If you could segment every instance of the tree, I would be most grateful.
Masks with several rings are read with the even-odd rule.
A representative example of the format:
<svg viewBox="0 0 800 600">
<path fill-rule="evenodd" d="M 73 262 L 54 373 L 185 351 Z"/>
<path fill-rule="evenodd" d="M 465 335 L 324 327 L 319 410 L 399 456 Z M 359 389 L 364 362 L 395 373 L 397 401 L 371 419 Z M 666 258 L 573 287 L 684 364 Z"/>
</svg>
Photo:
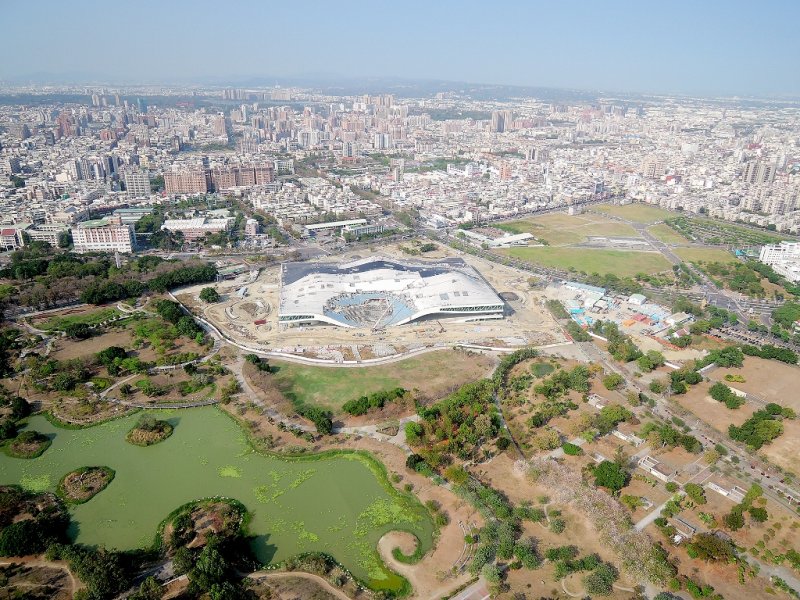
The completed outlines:
<svg viewBox="0 0 800 600">
<path fill-rule="evenodd" d="M 615 390 L 619 388 L 624 382 L 624 378 L 620 375 L 616 373 L 611 373 L 603 378 L 602 382 L 605 388 L 609 390 Z"/>
<path fill-rule="evenodd" d="M 710 562 L 716 562 L 718 561 L 727 562 L 731 559 L 736 558 L 736 549 L 732 542 L 712 533 L 697 533 L 686 547 L 691 556 Z"/>
<path fill-rule="evenodd" d="M 143 581 L 138 590 L 129 596 L 128 595 L 129 600 L 160 600 L 162 597 L 162 592 L 161 585 L 154 577 L 150 576 Z"/>
<path fill-rule="evenodd" d="M 748 512 L 753 520 L 760 523 L 766 522 L 768 519 L 768 514 L 765 508 L 758 507 L 751 507 Z"/>
<path fill-rule="evenodd" d="M 217 548 L 215 543 L 209 543 L 203 549 L 198 556 L 193 568 L 189 573 L 190 588 L 204 592 L 210 591 L 215 584 L 219 584 L 225 581 L 229 570 L 229 565 L 227 561 Z"/>
<path fill-rule="evenodd" d="M 589 594 L 594 595 L 610 595 L 613 590 L 613 584 L 618 576 L 616 569 L 612 566 L 602 562 L 596 569 L 582 579 L 585 591 Z"/>
<path fill-rule="evenodd" d="M 207 287 L 202 289 L 199 295 L 200 299 L 208 303 L 215 303 L 220 301 L 220 296 L 216 289 L 211 287 Z"/>
<path fill-rule="evenodd" d="M 703 488 L 699 485 L 694 483 L 688 483 L 684 486 L 684 490 L 686 493 L 696 504 L 701 505 L 706 504 L 707 501 L 705 495 Z"/>
<path fill-rule="evenodd" d="M 595 486 L 600 487 L 605 487 L 613 492 L 617 492 L 623 488 L 627 483 L 630 477 L 628 473 L 615 463 L 605 460 L 598 465 L 594 470 L 595 482 Z"/>
<path fill-rule="evenodd" d="M 551 450 L 557 448 L 561 445 L 561 440 L 560 435 L 554 428 L 546 427 L 535 435 L 532 440 L 533 446 L 540 450 Z"/>
<path fill-rule="evenodd" d="M 108 367 L 109 365 L 114 364 L 117 359 L 121 360 L 127 357 L 127 353 L 124 348 L 117 346 L 111 346 L 97 353 L 97 358 L 103 365 Z"/>
<path fill-rule="evenodd" d="M 496 584 L 500 582 L 501 578 L 501 573 L 499 569 L 496 565 L 490 564 L 485 564 L 481 570 L 481 576 L 487 583 L 492 584 Z"/>
<path fill-rule="evenodd" d="M 422 444 L 422 435 L 424 434 L 424 430 L 421 424 L 412 421 L 406 422 L 405 429 L 406 440 L 411 446 Z"/>
<path fill-rule="evenodd" d="M 64 249 L 69 248 L 73 243 L 71 231 L 68 229 L 63 231 L 58 234 L 58 247 Z"/>
<path fill-rule="evenodd" d="M 181 546 L 183 547 L 178 548 L 173 558 L 173 564 L 175 575 L 182 575 L 188 573 L 192 568 L 194 564 L 194 557 L 191 549 Z"/>
<path fill-rule="evenodd" d="M 84 340 L 92 336 L 92 329 L 86 323 L 70 323 L 65 326 L 64 331 L 67 336 L 73 339 Z"/>
<path fill-rule="evenodd" d="M 741 508 L 737 506 L 729 513 L 723 517 L 723 522 L 727 528 L 732 531 L 736 531 L 740 529 L 745 525 L 744 520 Z"/>
</svg>

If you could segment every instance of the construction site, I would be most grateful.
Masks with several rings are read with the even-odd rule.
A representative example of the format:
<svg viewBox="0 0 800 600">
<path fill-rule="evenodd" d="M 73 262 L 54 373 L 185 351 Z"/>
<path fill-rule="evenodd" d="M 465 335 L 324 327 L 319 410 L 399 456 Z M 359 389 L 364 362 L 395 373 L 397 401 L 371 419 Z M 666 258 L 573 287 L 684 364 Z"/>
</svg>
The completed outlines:
<svg viewBox="0 0 800 600">
<path fill-rule="evenodd" d="M 241 347 L 335 361 L 363 361 L 410 353 L 428 348 L 460 345 L 499 348 L 549 345 L 567 341 L 544 306 L 544 295 L 531 285 L 528 275 L 443 246 L 425 255 L 425 260 L 410 261 L 399 245 L 383 245 L 379 256 L 365 260 L 361 250 L 330 259 L 273 265 L 218 282 L 215 287 L 223 299 L 211 305 L 198 300 L 202 285 L 184 289 L 176 297 Z"/>
</svg>

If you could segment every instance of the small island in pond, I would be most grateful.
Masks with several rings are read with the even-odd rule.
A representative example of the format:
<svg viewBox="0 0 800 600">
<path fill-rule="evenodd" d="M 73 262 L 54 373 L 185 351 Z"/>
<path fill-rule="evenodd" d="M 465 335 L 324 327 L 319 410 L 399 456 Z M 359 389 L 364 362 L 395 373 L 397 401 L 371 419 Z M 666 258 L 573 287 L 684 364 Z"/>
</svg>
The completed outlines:
<svg viewBox="0 0 800 600">
<path fill-rule="evenodd" d="M 92 467 L 84 467 L 70 472 L 63 477 L 58 486 L 57 493 L 69 504 L 81 504 L 88 501 L 108 486 L 115 477 L 115 470 L 105 466 L 94 466 Z"/>
<path fill-rule="evenodd" d="M 126 439 L 129 443 L 140 446 L 149 446 L 160 442 L 168 438 L 173 433 L 173 426 L 167 421 L 155 419 L 152 415 L 146 414 L 141 416 L 136 425 L 127 434 Z"/>
<path fill-rule="evenodd" d="M 5 450 L 8 455 L 17 458 L 21 458 L 30 459 L 38 457 L 52 444 L 51 439 L 45 435 L 36 431 L 28 430 L 20 433 L 13 439 L 6 443 Z"/>
</svg>

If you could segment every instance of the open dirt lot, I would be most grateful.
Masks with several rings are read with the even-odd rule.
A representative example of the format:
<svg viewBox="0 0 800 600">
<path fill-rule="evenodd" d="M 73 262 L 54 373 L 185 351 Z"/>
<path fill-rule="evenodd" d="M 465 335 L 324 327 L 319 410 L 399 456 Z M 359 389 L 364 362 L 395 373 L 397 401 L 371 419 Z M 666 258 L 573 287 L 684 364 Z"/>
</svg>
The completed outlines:
<svg viewBox="0 0 800 600">
<path fill-rule="evenodd" d="M 796 420 L 783 420 L 784 431 L 783 434 L 771 443 L 762 447 L 760 453 L 766 456 L 770 461 L 784 469 L 788 470 L 794 473 L 800 473 L 800 423 Z"/>
<path fill-rule="evenodd" d="M 714 379 L 721 381 L 727 385 L 754 395 L 767 402 L 774 402 L 791 408 L 800 414 L 800 367 L 790 365 L 777 361 L 763 359 L 755 357 L 746 357 L 742 368 L 715 369 L 709 375 Z M 745 382 L 728 382 L 723 379 L 727 374 L 740 375 L 745 378 Z"/>
<path fill-rule="evenodd" d="M 733 410 L 727 408 L 724 404 L 713 399 L 708 393 L 711 383 L 705 382 L 692 386 L 686 394 L 674 395 L 673 398 L 684 408 L 717 430 L 727 435 L 729 425 L 741 426 L 743 422 L 747 420 L 757 408 L 753 403 L 746 403 L 737 409 Z"/>
<path fill-rule="evenodd" d="M 110 346 L 117 346 L 129 349 L 132 338 L 131 334 L 127 331 L 112 331 L 80 341 L 64 338 L 58 339 L 55 343 L 53 348 L 52 357 L 58 360 L 66 360 L 83 357 L 91 356 Z"/>
</svg>

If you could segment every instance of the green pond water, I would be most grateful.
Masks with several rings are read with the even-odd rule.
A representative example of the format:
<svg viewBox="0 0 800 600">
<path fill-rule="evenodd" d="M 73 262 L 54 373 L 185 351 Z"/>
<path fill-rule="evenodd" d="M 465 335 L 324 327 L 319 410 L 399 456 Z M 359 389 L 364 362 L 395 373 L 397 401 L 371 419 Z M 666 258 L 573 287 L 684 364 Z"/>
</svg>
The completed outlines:
<svg viewBox="0 0 800 600">
<path fill-rule="evenodd" d="M 255 536 L 254 551 L 264 564 L 274 563 L 303 552 L 318 551 L 329 553 L 358 577 L 377 589 L 398 589 L 404 581 L 385 567 L 375 551 L 379 537 L 395 528 L 415 533 L 426 551 L 432 546 L 433 524 L 424 507 L 416 501 L 395 491 L 372 461 L 359 454 L 342 454 L 306 459 L 285 459 L 254 452 L 239 425 L 217 408 L 205 407 L 157 414 L 175 426 L 173 436 L 156 445 L 144 448 L 128 444 L 124 438 L 140 416 L 134 415 L 84 429 L 72 430 L 57 428 L 40 415 L 30 418 L 28 428 L 53 436 L 52 446 L 37 459 L 15 459 L 0 452 L 0 484 L 19 484 L 32 491 L 53 491 L 64 474 L 82 466 L 106 465 L 116 470 L 116 477 L 106 489 L 86 503 L 70 508 L 73 525 L 71 534 L 75 542 L 119 549 L 150 547 L 159 524 L 173 509 L 187 502 L 215 495 L 239 499 L 253 515 L 248 531 Z"/>
</svg>

